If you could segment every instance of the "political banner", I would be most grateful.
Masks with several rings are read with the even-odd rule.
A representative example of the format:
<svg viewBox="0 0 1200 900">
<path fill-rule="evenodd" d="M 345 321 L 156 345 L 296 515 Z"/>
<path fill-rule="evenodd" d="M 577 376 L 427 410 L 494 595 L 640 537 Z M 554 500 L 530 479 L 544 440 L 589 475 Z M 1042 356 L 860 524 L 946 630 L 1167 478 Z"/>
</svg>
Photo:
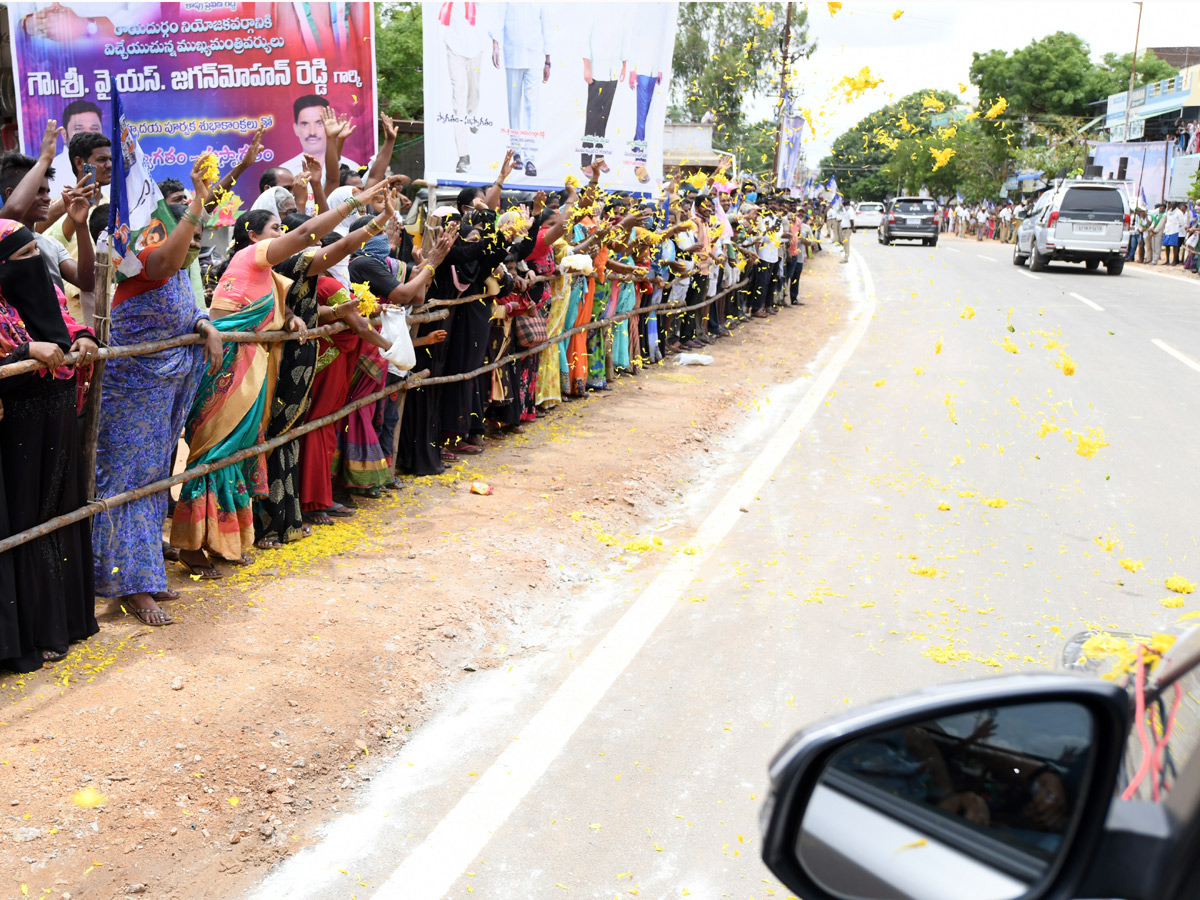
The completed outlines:
<svg viewBox="0 0 1200 900">
<path fill-rule="evenodd" d="M 114 88 L 111 104 L 113 157 L 109 217 L 110 251 L 117 270 L 116 282 L 140 273 L 142 265 L 136 254 L 147 248 L 161 243 L 177 224 L 169 209 L 157 184 L 144 165 L 144 154 L 124 113 L 121 94 Z"/>
<path fill-rule="evenodd" d="M 662 181 L 663 129 L 668 102 L 678 3 L 431 2 L 423 4 L 423 38 L 426 178 L 453 185 L 491 184 L 507 150 L 512 149 L 520 162 L 505 186 L 520 189 L 561 189 L 568 175 L 584 181 L 597 169 L 604 187 L 649 193 Z"/>
<path fill-rule="evenodd" d="M 781 139 L 779 150 L 778 168 L 776 174 L 776 183 L 779 188 L 796 188 L 796 179 L 803 156 L 802 151 L 803 130 L 807 121 L 800 115 L 785 115 L 782 120 Z"/>
<path fill-rule="evenodd" d="M 100 2 L 9 2 L 8 9 L 21 139 L 25 152 L 36 157 L 47 119 L 56 119 L 70 137 L 86 130 L 109 135 L 112 95 L 119 89 L 130 126 L 144 152 L 142 164 L 155 181 L 173 177 L 188 185 L 192 164 L 203 152 L 215 152 L 222 175 L 243 156 L 257 127 L 265 127 L 262 155 L 243 175 L 237 190 L 249 200 L 257 195 L 260 174 L 268 167 L 282 166 L 298 173 L 305 151 L 324 163 L 326 136 L 321 114 L 326 106 L 348 116 L 356 128 L 343 149 L 345 162 L 366 164 L 376 151 L 376 97 L 374 77 L 372 10 L 367 2 Z M 65 143 L 60 142 L 51 190 L 75 183 Z"/>
</svg>

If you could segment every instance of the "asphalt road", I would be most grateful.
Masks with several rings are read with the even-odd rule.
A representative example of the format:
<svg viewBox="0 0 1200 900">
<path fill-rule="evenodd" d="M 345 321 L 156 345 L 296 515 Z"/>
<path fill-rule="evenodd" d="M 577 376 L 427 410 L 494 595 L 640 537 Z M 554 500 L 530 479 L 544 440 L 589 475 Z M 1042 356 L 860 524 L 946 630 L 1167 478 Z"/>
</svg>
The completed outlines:
<svg viewBox="0 0 1200 900">
<path fill-rule="evenodd" d="M 1064 637 L 1089 626 L 1141 630 L 1164 629 L 1190 609 L 1163 608 L 1165 577 L 1200 572 L 1191 517 L 1200 499 L 1191 464 L 1200 429 L 1200 285 L 1129 268 L 1120 278 L 1059 265 L 1037 275 L 1012 266 L 1009 247 L 944 239 L 939 247 L 878 246 L 872 233 L 859 233 L 845 272 L 857 293 L 859 314 L 807 378 L 778 393 L 764 418 L 719 450 L 720 466 L 692 501 L 687 522 L 696 535 L 657 572 L 598 588 L 593 605 L 548 643 L 549 650 L 507 672 L 493 670 L 456 695 L 374 783 L 360 811 L 333 822 L 325 842 L 290 859 L 257 890 L 256 897 L 434 900 L 439 897 L 766 897 L 787 895 L 760 863 L 757 817 L 769 758 L 791 732 L 825 713 L 931 683 L 1055 666 Z M 1136 573 L 1120 567 L 1121 558 L 1145 562 Z"/>
</svg>

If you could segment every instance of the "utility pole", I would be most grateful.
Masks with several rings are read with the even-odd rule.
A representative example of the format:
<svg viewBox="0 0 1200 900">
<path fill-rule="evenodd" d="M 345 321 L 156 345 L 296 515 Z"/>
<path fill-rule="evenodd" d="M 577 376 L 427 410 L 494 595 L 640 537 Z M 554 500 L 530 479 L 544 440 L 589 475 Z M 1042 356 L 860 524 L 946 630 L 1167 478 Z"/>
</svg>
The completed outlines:
<svg viewBox="0 0 1200 900">
<path fill-rule="evenodd" d="M 1140 24 L 1142 15 L 1143 3 L 1138 0 L 1134 0 L 1139 8 L 1137 27 L 1135 33 L 1135 42 L 1132 61 L 1130 81 L 1126 97 L 1126 106 L 1123 136 L 1123 141 L 1129 141 L 1129 122 L 1133 89 L 1135 81 L 1138 46 L 1140 35 Z"/>
<path fill-rule="evenodd" d="M 782 43 L 781 66 L 781 81 L 777 138 L 773 168 L 773 175 L 777 188 L 779 181 L 779 168 L 782 151 L 787 94 L 787 77 L 790 47 L 790 33 L 793 3 L 789 0 L 786 5 L 786 17 Z"/>
</svg>

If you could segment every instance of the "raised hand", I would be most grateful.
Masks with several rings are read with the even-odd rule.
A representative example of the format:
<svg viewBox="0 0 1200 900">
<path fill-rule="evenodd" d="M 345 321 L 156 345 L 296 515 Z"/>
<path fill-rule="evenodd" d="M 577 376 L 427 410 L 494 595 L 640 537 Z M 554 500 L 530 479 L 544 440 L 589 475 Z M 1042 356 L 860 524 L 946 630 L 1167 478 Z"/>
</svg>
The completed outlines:
<svg viewBox="0 0 1200 900">
<path fill-rule="evenodd" d="M 445 258 L 457 237 L 458 231 L 458 222 L 453 222 L 446 227 L 426 256 L 425 263 L 436 268 Z"/>
<path fill-rule="evenodd" d="M 324 127 L 327 139 L 336 138 L 341 130 L 341 123 L 332 107 L 323 107 L 321 114 L 322 123 Z"/>
<path fill-rule="evenodd" d="M 339 130 L 338 139 L 344 144 L 347 139 L 351 136 L 357 127 L 351 121 L 349 115 L 344 115 L 339 118 Z"/>
<path fill-rule="evenodd" d="M 49 163 L 53 160 L 56 154 L 57 139 L 61 136 L 66 144 L 67 139 L 64 130 L 58 127 L 56 120 L 50 119 L 46 124 L 41 144 L 39 158 Z"/>
<path fill-rule="evenodd" d="M 501 165 L 501 172 L 499 180 L 504 181 L 511 174 L 515 167 L 513 160 L 514 152 L 511 148 L 506 153 L 505 157 Z"/>
<path fill-rule="evenodd" d="M 199 197 L 203 203 L 208 199 L 210 187 L 203 177 L 203 172 L 205 168 L 205 159 L 203 153 L 195 162 L 191 171 L 190 177 L 193 184 L 194 196 Z"/>
<path fill-rule="evenodd" d="M 381 124 L 384 134 L 384 138 L 386 142 L 394 142 L 398 134 L 393 118 L 385 114 L 381 114 L 380 119 Z"/>
<path fill-rule="evenodd" d="M 322 164 L 312 155 L 304 153 L 302 164 L 304 172 L 308 179 L 309 183 L 318 184 L 320 183 L 322 172 Z"/>
<path fill-rule="evenodd" d="M 258 155 L 261 151 L 262 141 L 265 131 L 265 127 L 261 126 L 255 131 L 252 137 L 246 153 L 242 158 L 237 165 L 243 171 L 258 160 Z"/>
</svg>

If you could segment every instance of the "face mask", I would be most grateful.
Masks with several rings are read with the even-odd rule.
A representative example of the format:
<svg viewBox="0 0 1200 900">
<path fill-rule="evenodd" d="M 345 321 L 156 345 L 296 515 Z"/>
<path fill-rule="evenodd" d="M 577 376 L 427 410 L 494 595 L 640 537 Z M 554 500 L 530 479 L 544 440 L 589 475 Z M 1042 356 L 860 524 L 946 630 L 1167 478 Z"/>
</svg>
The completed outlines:
<svg viewBox="0 0 1200 900">
<path fill-rule="evenodd" d="M 192 265 L 198 258 L 201 248 L 189 247 L 186 253 L 183 265 L 184 269 L 190 268 Z"/>
<path fill-rule="evenodd" d="M 749 203 L 753 203 L 757 200 L 758 196 L 756 192 L 750 192 L 745 195 L 745 201 Z"/>
</svg>

